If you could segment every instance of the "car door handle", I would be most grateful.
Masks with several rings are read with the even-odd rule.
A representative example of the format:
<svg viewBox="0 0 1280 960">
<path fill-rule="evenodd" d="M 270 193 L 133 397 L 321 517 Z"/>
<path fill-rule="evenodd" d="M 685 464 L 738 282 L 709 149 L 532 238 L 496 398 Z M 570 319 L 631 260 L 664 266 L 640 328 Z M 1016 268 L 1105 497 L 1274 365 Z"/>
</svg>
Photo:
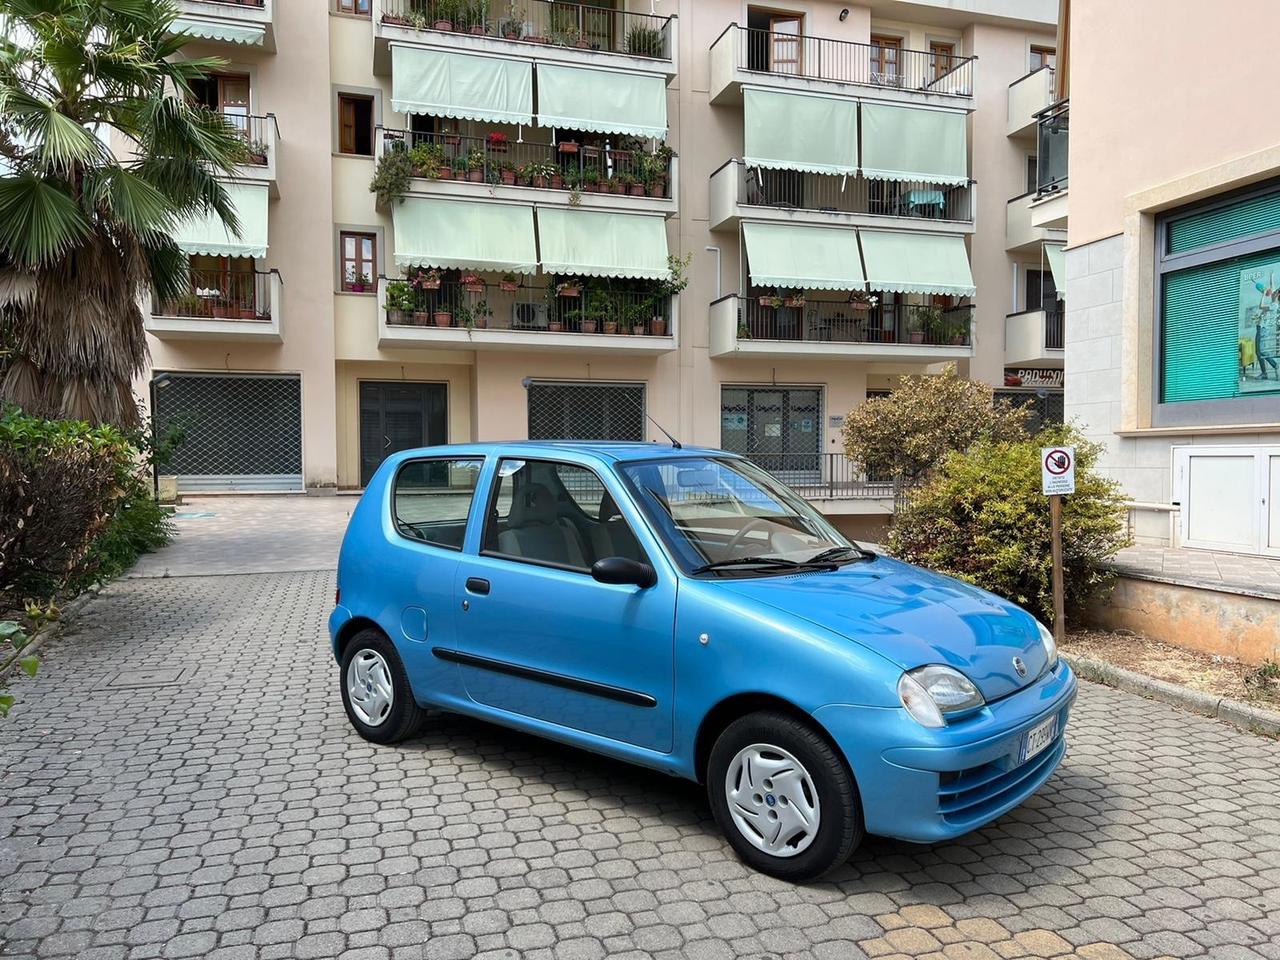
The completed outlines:
<svg viewBox="0 0 1280 960">
<path fill-rule="evenodd" d="M 486 579 L 475 577 L 469 577 L 465 583 L 466 590 L 471 593 L 479 595 L 488 595 L 490 591 L 490 582 Z"/>
</svg>

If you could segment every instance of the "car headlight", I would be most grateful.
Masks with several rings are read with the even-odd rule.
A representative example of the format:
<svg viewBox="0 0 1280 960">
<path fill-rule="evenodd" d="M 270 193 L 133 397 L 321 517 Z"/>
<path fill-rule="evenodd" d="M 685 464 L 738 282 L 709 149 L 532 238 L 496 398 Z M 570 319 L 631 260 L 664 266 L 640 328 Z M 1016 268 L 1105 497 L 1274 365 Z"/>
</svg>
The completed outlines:
<svg viewBox="0 0 1280 960">
<path fill-rule="evenodd" d="M 1058 651 L 1056 641 L 1052 632 L 1043 624 L 1037 621 L 1038 633 L 1046 654 L 1047 662 L 1046 670 L 1053 670 L 1057 664 L 1058 660 Z"/>
<path fill-rule="evenodd" d="M 913 718 L 923 726 L 931 728 L 944 727 L 949 716 L 967 712 L 983 705 L 985 701 L 975 685 L 959 671 L 943 665 L 926 665 L 904 673 L 898 683 L 898 693 L 904 707 Z"/>
</svg>

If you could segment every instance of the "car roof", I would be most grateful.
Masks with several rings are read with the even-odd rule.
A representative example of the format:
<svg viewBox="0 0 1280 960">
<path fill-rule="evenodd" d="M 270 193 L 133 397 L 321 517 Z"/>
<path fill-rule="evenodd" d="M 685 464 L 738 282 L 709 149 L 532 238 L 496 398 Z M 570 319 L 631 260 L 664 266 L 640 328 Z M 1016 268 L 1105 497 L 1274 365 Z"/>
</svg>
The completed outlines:
<svg viewBox="0 0 1280 960">
<path fill-rule="evenodd" d="M 715 448 L 685 446 L 678 448 L 663 442 L 575 441 L 502 441 L 444 445 L 416 449 L 402 452 L 401 457 L 429 455 L 490 454 L 520 456 L 553 456 L 557 454 L 582 454 L 610 461 L 624 461 L 715 456 L 738 456 Z"/>
</svg>

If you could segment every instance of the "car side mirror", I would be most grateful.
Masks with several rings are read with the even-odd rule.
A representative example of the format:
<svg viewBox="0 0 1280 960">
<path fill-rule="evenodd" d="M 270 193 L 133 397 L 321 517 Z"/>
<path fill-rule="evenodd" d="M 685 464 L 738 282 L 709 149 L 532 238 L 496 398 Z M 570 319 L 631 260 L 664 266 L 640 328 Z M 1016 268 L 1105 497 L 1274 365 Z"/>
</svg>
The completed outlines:
<svg viewBox="0 0 1280 960">
<path fill-rule="evenodd" d="M 657 579 L 655 569 L 648 564 L 627 558 L 615 556 L 598 559 L 591 567 L 591 576 L 598 582 L 610 584 L 628 584 L 643 588 L 649 587 L 655 584 Z"/>
</svg>

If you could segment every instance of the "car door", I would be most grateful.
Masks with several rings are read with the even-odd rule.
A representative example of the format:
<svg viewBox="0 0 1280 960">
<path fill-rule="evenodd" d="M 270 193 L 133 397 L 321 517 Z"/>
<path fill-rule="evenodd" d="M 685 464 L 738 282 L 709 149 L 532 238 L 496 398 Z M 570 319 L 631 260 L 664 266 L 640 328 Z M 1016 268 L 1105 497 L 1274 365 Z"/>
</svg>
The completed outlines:
<svg viewBox="0 0 1280 960">
<path fill-rule="evenodd" d="M 648 587 L 599 583 L 588 572 L 599 551 L 618 549 L 608 545 L 626 542 L 647 561 L 638 544 L 619 536 L 616 525 L 610 538 L 599 524 L 632 523 L 614 504 L 623 502 L 622 487 L 585 466 L 543 460 L 503 458 L 493 473 L 483 532 L 476 551 L 462 554 L 456 573 L 457 650 L 448 655 L 457 661 L 468 696 L 478 703 L 515 714 L 661 752 L 672 748 L 673 696 L 673 641 L 676 583 L 669 571 L 659 569 L 657 583 Z"/>
</svg>

